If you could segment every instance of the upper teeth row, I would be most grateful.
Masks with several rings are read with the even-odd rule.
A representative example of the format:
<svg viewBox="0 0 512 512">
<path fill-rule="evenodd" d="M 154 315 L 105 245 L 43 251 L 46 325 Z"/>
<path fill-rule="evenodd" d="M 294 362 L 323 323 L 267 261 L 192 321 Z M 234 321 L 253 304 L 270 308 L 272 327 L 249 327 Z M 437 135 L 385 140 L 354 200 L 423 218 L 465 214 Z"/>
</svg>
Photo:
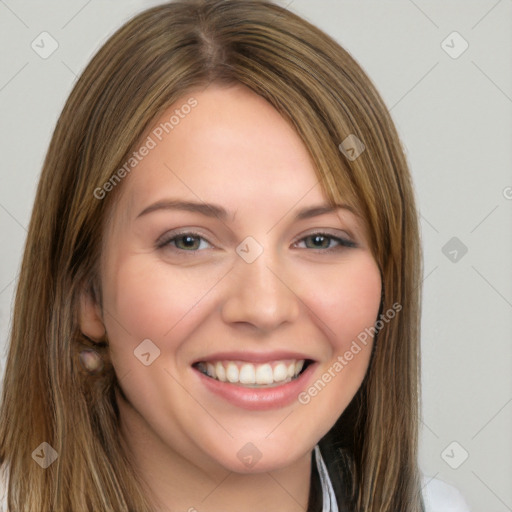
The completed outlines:
<svg viewBox="0 0 512 512">
<path fill-rule="evenodd" d="M 207 375 L 220 381 L 225 382 L 247 384 L 256 384 L 267 385 L 285 381 L 297 376 L 303 368 L 304 360 L 294 360 L 290 361 L 282 361 L 260 364 L 227 362 L 214 362 L 200 363 L 200 368 L 206 371 Z"/>
</svg>

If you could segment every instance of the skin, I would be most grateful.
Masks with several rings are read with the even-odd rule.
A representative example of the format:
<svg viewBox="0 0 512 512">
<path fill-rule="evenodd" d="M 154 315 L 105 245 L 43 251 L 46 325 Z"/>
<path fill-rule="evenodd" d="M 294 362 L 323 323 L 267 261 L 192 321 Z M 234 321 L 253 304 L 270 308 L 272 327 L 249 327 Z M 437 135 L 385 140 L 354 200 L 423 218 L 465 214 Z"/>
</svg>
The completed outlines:
<svg viewBox="0 0 512 512">
<path fill-rule="evenodd" d="M 121 184 L 119 199 L 105 232 L 101 264 L 103 310 L 84 293 L 80 315 L 82 332 L 95 340 L 107 333 L 112 361 L 125 396 L 118 395 L 123 440 L 159 510 L 214 512 L 304 511 L 308 500 L 312 450 L 344 410 L 360 386 L 368 366 L 372 340 L 305 406 L 296 400 L 282 408 L 255 411 L 237 407 L 207 390 L 191 365 L 200 358 L 221 351 L 270 352 L 280 350 L 300 351 L 317 362 L 308 386 L 324 375 L 364 329 L 375 323 L 382 289 L 379 271 L 369 246 L 363 221 L 357 214 L 343 208 L 308 219 L 294 220 L 297 210 L 327 202 L 304 144 L 289 123 L 263 99 L 242 85 L 224 87 L 213 85 L 177 101 L 153 126 L 157 126 L 192 95 L 199 103 L 138 165 Z M 137 217 L 147 206 L 169 198 L 219 204 L 229 212 L 225 220 L 195 212 L 162 209 Z M 250 235 L 263 247 L 263 254 L 249 264 L 235 252 L 238 245 Z M 147 367 L 134 354 L 134 350 L 147 338 L 159 348 L 161 354 Z M 180 229 L 180 233 L 201 232 L 191 251 L 179 238 L 159 248 L 156 241 Z M 253 467 L 246 467 L 236 454 L 248 442 L 256 446 L 262 457 Z M 355 242 L 356 247 L 344 247 L 332 237 L 316 245 L 313 234 L 323 232 Z"/>
</svg>

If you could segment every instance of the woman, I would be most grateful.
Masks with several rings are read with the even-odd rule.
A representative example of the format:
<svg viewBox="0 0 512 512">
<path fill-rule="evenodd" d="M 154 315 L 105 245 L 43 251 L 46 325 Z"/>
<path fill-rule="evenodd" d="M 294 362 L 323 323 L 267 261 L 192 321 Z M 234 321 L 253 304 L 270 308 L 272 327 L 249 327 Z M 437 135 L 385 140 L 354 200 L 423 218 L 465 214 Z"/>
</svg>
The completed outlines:
<svg viewBox="0 0 512 512">
<path fill-rule="evenodd" d="M 115 33 L 89 64 L 70 96 L 55 130 L 39 185 L 18 287 L 0 418 L 0 459 L 9 476 L 9 506 L 14 510 L 69 511 L 234 510 L 274 512 L 298 510 L 419 511 L 424 509 L 417 459 L 419 351 L 420 256 L 416 210 L 407 165 L 393 124 L 378 93 L 356 62 L 327 35 L 286 10 L 260 0 L 191 0 L 163 5 L 140 14 Z"/>
</svg>

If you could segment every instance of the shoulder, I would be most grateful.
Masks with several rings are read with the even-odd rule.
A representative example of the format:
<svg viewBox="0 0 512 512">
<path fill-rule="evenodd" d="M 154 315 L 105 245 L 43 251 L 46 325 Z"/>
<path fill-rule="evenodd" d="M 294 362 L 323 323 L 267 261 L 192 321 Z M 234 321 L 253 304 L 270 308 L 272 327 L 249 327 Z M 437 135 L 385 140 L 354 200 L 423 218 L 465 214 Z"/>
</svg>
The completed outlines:
<svg viewBox="0 0 512 512">
<path fill-rule="evenodd" d="M 425 512 L 470 512 L 470 509 L 462 495 L 456 488 L 438 479 L 422 476 L 422 492 L 425 505 Z"/>
</svg>

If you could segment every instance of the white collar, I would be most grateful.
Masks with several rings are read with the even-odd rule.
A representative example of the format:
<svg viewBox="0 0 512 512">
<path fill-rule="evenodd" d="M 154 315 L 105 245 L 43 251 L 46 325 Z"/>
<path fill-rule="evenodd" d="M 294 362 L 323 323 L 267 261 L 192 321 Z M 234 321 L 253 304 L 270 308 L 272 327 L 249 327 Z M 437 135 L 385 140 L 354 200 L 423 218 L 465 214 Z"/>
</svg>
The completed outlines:
<svg viewBox="0 0 512 512">
<path fill-rule="evenodd" d="M 322 488 L 322 512 L 339 512 L 335 495 L 329 475 L 318 445 L 315 445 L 315 458 Z"/>
</svg>

